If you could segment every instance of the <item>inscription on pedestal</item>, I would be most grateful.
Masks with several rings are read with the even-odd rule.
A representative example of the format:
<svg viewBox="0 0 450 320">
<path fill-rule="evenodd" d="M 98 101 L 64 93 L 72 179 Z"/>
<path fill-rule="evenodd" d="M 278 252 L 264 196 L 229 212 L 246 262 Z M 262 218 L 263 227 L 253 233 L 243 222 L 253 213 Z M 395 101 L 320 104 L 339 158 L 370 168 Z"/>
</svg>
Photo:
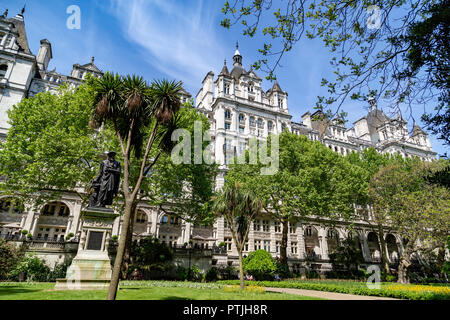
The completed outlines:
<svg viewBox="0 0 450 320">
<path fill-rule="evenodd" d="M 100 250 L 102 249 L 102 245 L 104 232 L 100 232 L 92 231 L 89 234 L 89 239 L 87 247 L 87 250 Z"/>
</svg>

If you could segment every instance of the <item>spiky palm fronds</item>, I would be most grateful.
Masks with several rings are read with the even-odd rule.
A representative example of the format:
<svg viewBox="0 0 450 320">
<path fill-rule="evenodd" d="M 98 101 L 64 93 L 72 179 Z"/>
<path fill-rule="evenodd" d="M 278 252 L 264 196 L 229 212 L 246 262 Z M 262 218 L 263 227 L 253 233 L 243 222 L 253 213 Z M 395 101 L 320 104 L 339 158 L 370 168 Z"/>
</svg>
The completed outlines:
<svg viewBox="0 0 450 320">
<path fill-rule="evenodd" d="M 119 111 L 121 105 L 123 100 L 122 94 L 122 90 L 123 86 L 121 77 L 117 74 L 106 72 L 102 78 L 98 79 L 93 79 L 92 83 L 94 91 L 95 96 L 94 105 L 95 109 L 93 112 L 93 119 L 95 120 L 94 124 L 100 123 L 109 118 Z"/>
<path fill-rule="evenodd" d="M 174 115 L 180 110 L 181 104 L 180 99 L 180 95 L 182 91 L 182 83 L 173 81 L 161 80 L 163 81 L 155 80 L 152 84 L 150 89 L 153 105 L 154 115 L 158 122 L 162 124 L 166 124 L 170 122 Z"/>
<path fill-rule="evenodd" d="M 146 110 L 150 104 L 150 95 L 149 88 L 147 84 L 143 78 L 138 76 L 132 75 L 134 76 L 129 75 L 123 79 L 123 92 L 127 109 L 131 116 L 148 115 L 150 110 Z"/>
</svg>

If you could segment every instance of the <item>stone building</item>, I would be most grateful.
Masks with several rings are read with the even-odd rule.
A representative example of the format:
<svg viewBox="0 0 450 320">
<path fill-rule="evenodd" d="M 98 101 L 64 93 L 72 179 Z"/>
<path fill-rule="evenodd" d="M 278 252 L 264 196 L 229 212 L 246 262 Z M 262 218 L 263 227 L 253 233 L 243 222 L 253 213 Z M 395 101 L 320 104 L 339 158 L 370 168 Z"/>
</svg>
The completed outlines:
<svg viewBox="0 0 450 320">
<path fill-rule="evenodd" d="M 319 141 L 331 149 L 343 155 L 373 147 L 383 153 L 399 153 L 405 157 L 418 157 L 426 161 L 432 161 L 436 157 L 426 133 L 416 126 L 410 136 L 406 121 L 400 116 L 390 120 L 377 106 L 374 100 L 370 100 L 370 110 L 366 116 L 355 122 L 353 128 L 347 128 L 337 119 L 316 119 L 317 113 L 306 112 L 302 117 L 302 123 L 293 122 L 288 107 L 288 95 L 276 80 L 268 91 L 262 89 L 262 80 L 251 67 L 248 71 L 244 68 L 243 58 L 236 45 L 232 70 L 228 69 L 226 62 L 216 79 L 213 72 L 208 72 L 196 97 L 196 108 L 210 119 L 215 161 L 221 166 L 216 188 L 223 186 L 228 161 L 245 150 L 251 138 L 265 140 L 270 133 L 277 134 L 286 129 L 296 134 L 305 135 L 310 139 Z M 48 69 L 52 57 L 52 45 L 47 39 L 41 40 L 39 52 L 37 56 L 30 51 L 25 30 L 24 11 L 9 19 L 6 11 L 0 19 L 0 138 L 5 138 L 8 128 L 6 111 L 24 98 L 48 91 L 54 93 L 61 84 L 66 83 L 72 86 L 79 86 L 88 73 L 100 78 L 103 73 L 94 63 L 94 57 L 87 65 L 74 64 L 70 75 L 63 75 Z M 83 202 L 77 195 L 67 192 L 60 200 L 47 203 L 37 211 L 14 203 L 13 199 L 0 195 L 0 237 L 19 239 L 21 230 L 26 230 L 32 235 L 31 249 L 44 257 L 52 265 L 76 253 L 77 236 L 81 228 L 80 216 Z M 200 248 L 209 253 L 196 260 L 204 270 L 211 266 L 237 264 L 237 252 L 230 233 L 223 218 L 217 219 L 212 227 L 196 226 L 143 203 L 138 208 L 134 231 L 135 238 L 151 235 L 172 246 L 176 245 L 180 249 L 186 245 Z M 329 267 L 328 253 L 336 247 L 339 239 L 351 237 L 362 250 L 366 263 L 374 263 L 380 260 L 380 248 L 377 234 L 373 232 L 366 219 L 370 219 L 370 210 L 359 208 L 361 219 L 354 222 L 355 230 L 351 232 L 344 222 L 332 228 L 314 218 L 290 224 L 288 238 L 288 257 L 292 270 L 298 271 L 307 264 L 310 268 L 323 269 Z M 253 223 L 245 253 L 260 249 L 268 250 L 275 257 L 279 255 L 281 239 L 281 226 L 267 217 L 262 216 Z M 387 233 L 386 240 L 390 261 L 395 262 L 403 245 L 397 235 Z M 113 235 L 120 235 L 122 222 L 119 217 L 114 224 Z M 180 263 L 187 265 L 186 253 L 180 253 Z M 192 97 L 185 91 L 182 96 L 183 103 Z M 221 243 L 225 244 L 224 250 L 216 248 Z M 67 237 L 73 241 L 65 243 Z"/>
</svg>

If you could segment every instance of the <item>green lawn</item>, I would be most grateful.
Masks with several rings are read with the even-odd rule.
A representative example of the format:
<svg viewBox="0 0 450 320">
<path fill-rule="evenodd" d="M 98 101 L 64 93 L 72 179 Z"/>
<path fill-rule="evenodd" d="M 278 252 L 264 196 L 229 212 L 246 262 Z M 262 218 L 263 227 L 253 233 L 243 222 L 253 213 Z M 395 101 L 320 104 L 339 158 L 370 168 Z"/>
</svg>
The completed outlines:
<svg viewBox="0 0 450 320">
<path fill-rule="evenodd" d="M 154 281 L 142 281 L 138 282 L 123 282 L 117 296 L 117 300 L 321 300 L 316 298 L 287 294 L 263 292 L 256 292 L 253 290 L 242 292 L 238 289 L 228 287 L 223 285 L 182 282 Z M 0 300 L 102 300 L 106 299 L 106 291 L 53 291 L 55 283 L 0 283 Z"/>
</svg>

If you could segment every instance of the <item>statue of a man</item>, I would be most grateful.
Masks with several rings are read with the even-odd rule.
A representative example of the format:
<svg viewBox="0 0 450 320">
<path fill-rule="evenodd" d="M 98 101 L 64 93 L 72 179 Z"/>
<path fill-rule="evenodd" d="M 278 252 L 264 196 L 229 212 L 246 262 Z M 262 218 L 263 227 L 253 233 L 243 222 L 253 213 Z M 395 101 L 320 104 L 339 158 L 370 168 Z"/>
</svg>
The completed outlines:
<svg viewBox="0 0 450 320">
<path fill-rule="evenodd" d="M 107 156 L 108 156 L 107 160 L 102 161 L 99 175 L 95 179 L 92 184 L 92 188 L 94 191 L 90 199 L 90 206 L 99 207 L 104 207 L 107 205 L 112 205 L 114 197 L 118 194 L 120 179 L 121 168 L 120 163 L 115 160 L 116 152 L 108 152 Z"/>
</svg>

